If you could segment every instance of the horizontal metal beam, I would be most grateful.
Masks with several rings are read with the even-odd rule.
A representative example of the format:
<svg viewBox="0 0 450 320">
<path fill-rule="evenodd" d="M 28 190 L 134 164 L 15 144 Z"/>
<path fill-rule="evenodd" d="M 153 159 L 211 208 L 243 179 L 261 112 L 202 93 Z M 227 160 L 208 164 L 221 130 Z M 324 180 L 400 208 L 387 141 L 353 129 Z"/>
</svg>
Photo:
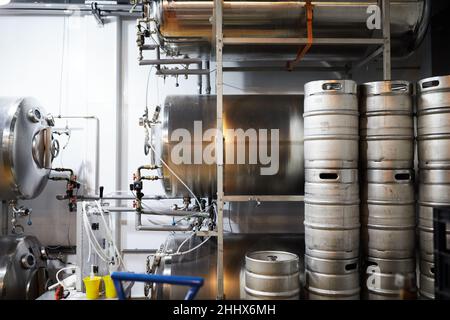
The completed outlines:
<svg viewBox="0 0 450 320">
<path fill-rule="evenodd" d="M 36 3 L 13 3 L 15 2 L 0 7 L 0 15 L 89 15 L 93 12 L 90 4 L 82 4 Z M 131 5 L 112 4 L 102 4 L 98 3 L 97 7 L 100 11 L 101 17 L 112 16 L 137 17 L 142 16 L 142 11 L 140 7 L 136 7 L 130 14 Z"/>
<path fill-rule="evenodd" d="M 298 72 L 334 72 L 338 71 L 345 72 L 349 69 L 345 67 L 331 67 L 297 66 L 292 70 L 288 70 L 287 67 L 277 66 L 270 66 L 268 67 L 262 66 L 250 67 L 224 67 L 223 70 L 225 72 L 267 72 L 280 71 L 284 71 L 291 72 L 289 71 Z"/>
<path fill-rule="evenodd" d="M 206 69 L 180 69 L 178 70 L 161 70 L 157 71 L 156 75 L 198 75 L 209 74 L 210 72 L 210 70 Z"/>
<path fill-rule="evenodd" d="M 226 45 L 304 45 L 308 43 L 308 38 L 266 38 L 244 37 L 228 37 L 223 39 L 223 43 Z M 313 45 L 358 45 L 362 44 L 371 45 L 380 45 L 384 43 L 384 39 L 364 38 L 313 38 Z"/>
<path fill-rule="evenodd" d="M 247 202 L 251 201 L 264 202 L 303 202 L 304 200 L 304 196 L 302 195 L 259 195 L 261 196 L 255 195 L 225 195 L 224 197 L 224 201 L 233 202 Z"/>
<path fill-rule="evenodd" d="M 173 64 L 171 65 L 182 64 L 198 64 L 202 63 L 203 60 L 198 58 L 184 58 L 180 59 L 148 59 L 139 61 L 139 65 L 166 65 Z"/>
</svg>

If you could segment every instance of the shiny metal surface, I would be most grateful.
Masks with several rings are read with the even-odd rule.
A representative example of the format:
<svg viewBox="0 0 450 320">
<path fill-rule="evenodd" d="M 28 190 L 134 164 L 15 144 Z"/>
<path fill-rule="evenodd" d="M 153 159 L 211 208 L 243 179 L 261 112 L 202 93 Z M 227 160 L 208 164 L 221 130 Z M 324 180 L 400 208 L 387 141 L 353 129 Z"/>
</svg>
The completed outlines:
<svg viewBox="0 0 450 320">
<path fill-rule="evenodd" d="M 224 276 L 225 294 L 227 298 L 232 300 L 249 298 L 245 292 L 245 257 L 248 252 L 263 251 L 281 251 L 293 253 L 299 257 L 299 273 L 304 269 L 303 260 L 304 250 L 303 243 L 304 239 L 302 235 L 278 235 L 262 234 L 246 235 L 224 234 Z M 168 258 L 163 260 L 157 272 L 159 274 L 187 275 L 200 276 L 205 279 L 205 283 L 197 295 L 196 299 L 216 299 L 216 241 L 212 239 L 199 249 L 185 256 Z M 183 299 L 186 293 L 186 288 L 177 286 L 163 285 L 165 286 L 155 286 L 154 299 Z M 177 235 L 174 239 L 170 239 L 165 246 L 170 250 L 176 250 L 183 240 L 190 235 Z M 186 243 L 183 250 L 187 250 L 199 244 L 202 241 L 198 238 Z"/>
<path fill-rule="evenodd" d="M 421 296 L 427 299 L 433 299 L 435 298 L 434 287 L 434 277 L 429 277 L 421 273 L 420 274 L 419 285 L 420 287 L 419 292 Z"/>
<path fill-rule="evenodd" d="M 450 204 L 450 170 L 420 170 L 419 175 L 419 204 L 430 206 L 444 206 Z"/>
<path fill-rule="evenodd" d="M 450 76 L 444 76 L 442 77 L 435 77 L 424 79 L 418 82 L 418 143 L 419 168 L 428 169 L 450 169 Z"/>
<path fill-rule="evenodd" d="M 356 300 L 360 298 L 359 273 L 359 259 L 339 260 L 320 259 L 305 255 L 305 288 L 307 291 L 307 295 L 310 300 Z"/>
<path fill-rule="evenodd" d="M 365 296 L 370 300 L 396 300 L 401 299 L 401 288 L 396 282 L 396 277 L 401 275 L 415 284 L 415 280 L 416 266 L 414 258 L 410 259 L 384 259 L 369 257 L 366 263 L 366 268 L 363 283 L 365 290 Z"/>
<path fill-rule="evenodd" d="M 248 253 L 245 258 L 245 290 L 247 299 L 256 299 L 260 300 L 273 299 L 298 299 L 300 291 L 299 257 L 295 254 L 279 251 L 260 251 Z"/>
<path fill-rule="evenodd" d="M 224 164 L 224 186 L 225 194 L 252 195 L 294 195 L 303 194 L 303 97 L 284 95 L 280 96 L 264 95 L 224 96 L 224 130 L 231 129 L 256 129 L 279 130 L 279 171 L 274 175 L 260 175 L 260 167 L 267 167 L 260 164 L 244 164 Z M 162 133 L 163 137 L 162 158 L 198 196 L 216 196 L 216 164 L 197 164 L 182 164 L 178 165 L 173 163 L 170 155 L 178 141 L 170 141 L 173 131 L 180 128 L 186 129 L 194 138 L 194 121 L 202 121 L 203 132 L 216 126 L 216 96 L 170 96 L 166 97 Z M 178 196 L 188 195 L 187 191 L 169 171 L 163 168 L 164 185 L 167 195 Z M 235 140 L 225 135 L 224 152 L 225 160 L 227 148 L 232 147 L 236 150 Z M 204 148 L 212 143 L 213 139 L 206 141 L 197 141 L 193 138 L 192 148 L 197 142 Z M 268 144 L 269 151 L 271 146 Z"/>
<path fill-rule="evenodd" d="M 365 253 L 372 258 L 397 259 L 406 259 L 414 257 L 415 229 L 415 207 L 413 170 L 367 170 L 363 176 L 364 181 L 361 193 L 361 218 L 362 228 L 361 237 Z"/>
<path fill-rule="evenodd" d="M 305 2 L 281 1 L 224 1 L 223 6 L 224 37 L 245 37 L 262 38 L 266 37 L 293 38 L 306 37 Z M 213 1 L 178 1 L 160 0 L 153 3 L 151 15 L 156 21 L 159 39 L 166 50 L 173 54 L 188 54 L 202 56 L 208 56 L 211 49 L 212 29 L 211 21 L 213 6 Z M 337 38 L 335 37 L 372 38 L 372 30 L 367 29 L 366 22 L 368 15 L 366 11 L 369 5 L 378 4 L 375 0 L 369 1 L 313 1 L 314 9 L 314 38 Z M 424 1 L 418 0 L 391 1 L 391 8 L 390 12 L 393 53 L 399 55 L 408 52 L 414 42 L 421 24 L 426 22 Z M 227 46 L 224 51 L 225 59 L 234 60 L 245 55 L 246 59 L 279 58 L 295 57 L 298 46 L 285 46 L 281 48 L 271 45 L 265 46 Z M 305 59 L 341 59 L 345 56 L 346 60 L 360 58 L 366 53 L 366 47 L 361 45 L 347 46 L 338 46 L 334 45 L 324 50 L 319 46 L 313 46 Z"/>
<path fill-rule="evenodd" d="M 50 171 L 52 158 L 51 151 L 51 129 L 44 108 L 35 100 L 31 98 L 11 98 L 1 97 L 0 103 L 0 199 L 4 200 L 21 199 L 30 199 L 38 196 L 46 185 Z"/>
<path fill-rule="evenodd" d="M 46 257 L 43 253 L 41 244 L 35 237 L 29 236 L 5 236 L 0 238 L 0 300 L 34 300 L 46 291 L 48 280 L 48 275 Z"/>
<path fill-rule="evenodd" d="M 330 168 L 334 169 L 345 168 L 358 168 L 358 142 L 359 138 L 358 125 L 358 116 L 357 87 L 355 82 L 351 80 L 325 80 L 323 81 L 313 81 L 305 84 L 304 129 L 304 146 L 305 168 Z"/>
<path fill-rule="evenodd" d="M 406 169 L 413 168 L 414 154 L 414 131 L 413 106 L 412 95 L 413 91 L 410 83 L 405 81 L 382 81 L 367 83 L 360 86 L 361 92 L 360 104 L 361 108 L 360 129 L 361 142 L 360 147 L 361 163 L 364 168 L 377 169 Z"/>
</svg>

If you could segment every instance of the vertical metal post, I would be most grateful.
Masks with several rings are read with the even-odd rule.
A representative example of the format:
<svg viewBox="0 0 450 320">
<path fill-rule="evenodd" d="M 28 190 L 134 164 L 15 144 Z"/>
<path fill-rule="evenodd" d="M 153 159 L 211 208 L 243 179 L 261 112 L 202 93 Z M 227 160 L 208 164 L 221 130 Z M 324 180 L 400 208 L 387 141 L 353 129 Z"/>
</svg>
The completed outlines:
<svg viewBox="0 0 450 320">
<path fill-rule="evenodd" d="M 1 226 L 1 236 L 5 236 L 8 235 L 9 214 L 9 209 L 8 202 L 6 201 L 2 201 L 0 210 L 1 220 L 0 218 Z"/>
<path fill-rule="evenodd" d="M 391 80 L 391 43 L 390 20 L 390 0 L 382 0 L 382 23 L 384 43 L 383 48 L 383 76 L 384 80 Z"/>
<path fill-rule="evenodd" d="M 224 205 L 223 200 L 224 195 L 223 188 L 223 147 L 224 143 L 223 138 L 223 50 L 223 23 L 223 0 L 214 0 L 214 20 L 215 28 L 216 62 L 216 79 L 217 123 L 216 149 L 217 175 L 217 260 L 217 299 L 220 300 L 224 299 L 224 281 L 223 258 L 223 209 Z"/>
</svg>

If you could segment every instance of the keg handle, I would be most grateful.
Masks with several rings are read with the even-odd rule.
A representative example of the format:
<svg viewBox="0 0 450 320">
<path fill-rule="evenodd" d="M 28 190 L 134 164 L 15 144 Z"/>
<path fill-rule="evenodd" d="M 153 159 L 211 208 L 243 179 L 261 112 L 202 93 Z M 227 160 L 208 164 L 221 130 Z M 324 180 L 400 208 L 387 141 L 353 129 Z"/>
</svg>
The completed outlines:
<svg viewBox="0 0 450 320">
<path fill-rule="evenodd" d="M 319 174 L 319 179 L 324 180 L 331 180 L 336 181 L 340 178 L 338 173 L 332 172 L 322 172 L 320 173 Z"/>
<path fill-rule="evenodd" d="M 397 172 L 399 173 L 395 173 L 394 178 L 397 181 L 407 181 L 411 180 L 411 174 L 408 172 Z"/>
<path fill-rule="evenodd" d="M 406 92 L 408 88 L 408 86 L 406 84 L 402 83 L 393 83 L 395 84 L 391 84 L 391 91 L 394 92 Z"/>
<path fill-rule="evenodd" d="M 341 83 L 333 82 L 327 82 L 329 83 L 325 83 L 322 85 L 322 89 L 325 91 L 338 91 L 342 90 L 342 85 Z"/>
<path fill-rule="evenodd" d="M 433 87 L 438 87 L 440 85 L 440 81 L 438 80 L 433 80 L 429 81 L 422 83 L 422 88 L 425 89 Z"/>
</svg>

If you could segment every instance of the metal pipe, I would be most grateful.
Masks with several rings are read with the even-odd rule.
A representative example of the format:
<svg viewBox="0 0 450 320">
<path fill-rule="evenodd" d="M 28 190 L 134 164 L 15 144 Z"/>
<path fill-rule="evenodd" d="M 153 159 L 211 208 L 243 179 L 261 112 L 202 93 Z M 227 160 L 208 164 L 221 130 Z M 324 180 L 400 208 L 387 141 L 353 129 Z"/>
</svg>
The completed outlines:
<svg viewBox="0 0 450 320">
<path fill-rule="evenodd" d="M 15 2 L 2 6 L 0 11 L 0 15 L 34 15 L 38 14 L 45 15 L 71 15 L 76 14 L 87 15 L 91 14 L 91 4 L 77 4 L 69 3 L 65 4 L 51 3 L 16 3 Z M 97 6 L 101 12 L 101 17 L 112 16 L 137 17 L 142 16 L 142 12 L 141 8 L 137 7 L 130 14 L 131 5 L 109 4 L 102 4 L 98 3 Z"/>
<path fill-rule="evenodd" d="M 158 250 L 156 249 L 122 249 L 121 253 L 124 255 L 129 254 L 154 254 L 158 252 Z"/>
<path fill-rule="evenodd" d="M 186 69 L 182 70 L 180 69 L 178 70 L 158 70 L 156 73 L 156 75 L 206 75 L 210 73 L 210 70 L 208 69 L 200 69 L 202 70 L 196 69 Z"/>
<path fill-rule="evenodd" d="M 188 64 L 186 65 L 193 64 L 200 64 L 202 63 L 202 59 L 192 58 L 184 58 L 180 59 L 148 59 L 139 61 L 139 65 L 175 65 L 182 64 L 180 65 Z"/>
<path fill-rule="evenodd" d="M 211 86 L 210 71 L 206 76 L 206 83 L 207 85 L 206 90 L 206 94 L 211 94 Z M 210 70 L 210 62 L 208 59 L 206 62 L 205 68 L 206 70 Z"/>
<path fill-rule="evenodd" d="M 390 4 L 390 0 L 382 0 L 382 22 L 383 26 L 382 27 L 384 41 L 383 48 L 383 76 L 384 80 L 391 80 L 391 35 Z"/>
<path fill-rule="evenodd" d="M 79 195 L 78 197 L 77 195 L 77 200 L 93 201 L 102 199 L 103 200 L 134 200 L 137 199 L 133 196 L 124 196 L 120 195 L 116 196 L 105 196 L 101 198 L 97 195 Z M 141 199 L 144 200 L 156 200 L 177 199 L 181 199 L 176 197 L 158 196 L 145 196 Z M 58 200 L 66 200 L 68 199 L 67 195 L 57 195 L 56 198 Z"/>
<path fill-rule="evenodd" d="M 198 94 L 200 94 L 201 95 L 203 90 L 202 75 L 198 75 L 197 78 Z M 203 69 L 202 68 L 203 63 L 201 62 L 197 64 L 197 69 L 199 70 Z"/>
<path fill-rule="evenodd" d="M 194 226 L 193 225 L 179 226 L 168 225 L 154 226 L 142 225 L 141 215 L 138 211 L 135 214 L 135 230 L 138 231 L 190 231 L 192 230 Z"/>
<path fill-rule="evenodd" d="M 209 217 L 209 214 L 204 212 L 186 211 L 182 210 L 164 209 L 153 209 L 151 210 L 141 210 L 140 213 L 146 215 L 160 215 L 164 216 L 185 217 L 190 216 L 195 217 L 205 217 L 205 218 Z"/>
<path fill-rule="evenodd" d="M 55 117 L 55 118 L 60 119 L 76 119 L 95 120 L 96 124 L 96 135 L 95 139 L 96 143 L 95 158 L 95 193 L 97 194 L 99 190 L 100 164 L 100 121 L 98 117 L 94 116 L 64 116 L 60 115 Z"/>
</svg>

